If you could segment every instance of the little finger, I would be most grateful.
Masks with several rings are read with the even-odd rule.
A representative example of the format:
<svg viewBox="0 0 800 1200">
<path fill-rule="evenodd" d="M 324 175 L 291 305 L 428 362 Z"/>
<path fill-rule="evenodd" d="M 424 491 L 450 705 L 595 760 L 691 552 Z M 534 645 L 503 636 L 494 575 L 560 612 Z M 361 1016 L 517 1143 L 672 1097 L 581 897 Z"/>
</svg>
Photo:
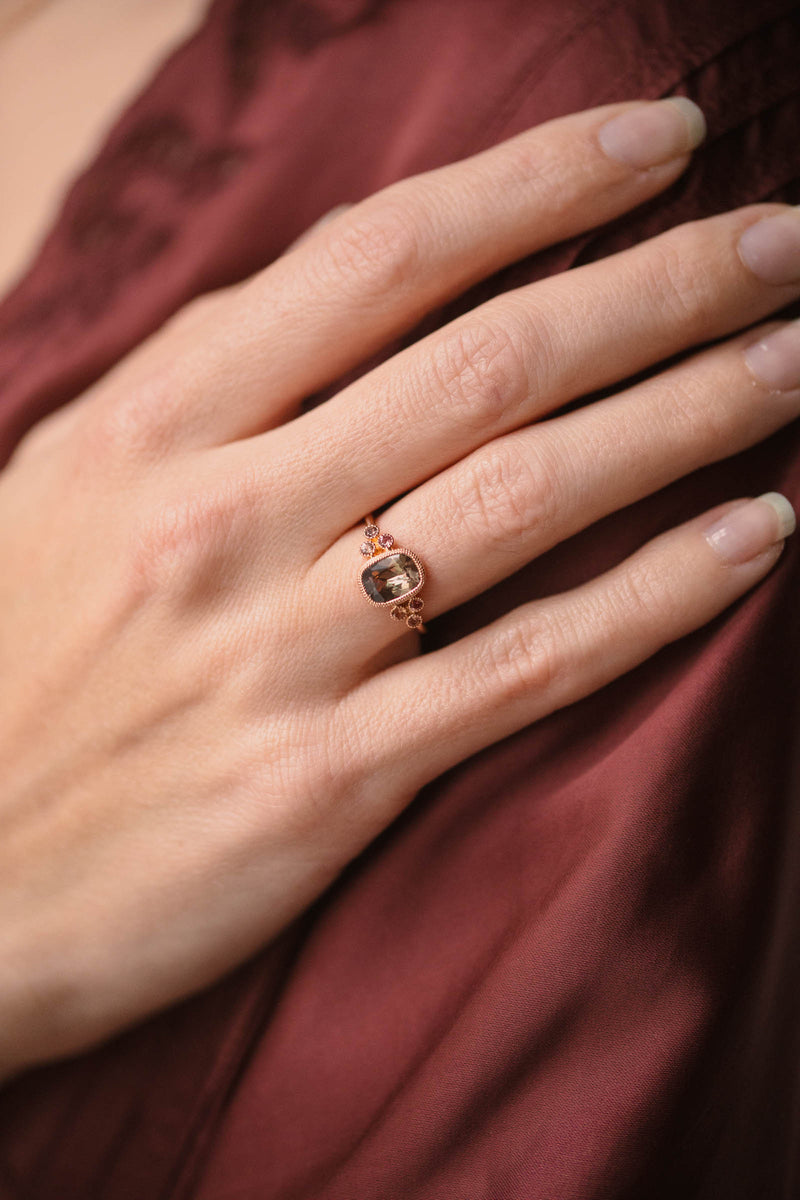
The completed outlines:
<svg viewBox="0 0 800 1200">
<path fill-rule="evenodd" d="M 709 622 L 764 577 L 779 557 L 786 537 L 796 528 L 793 507 L 783 495 L 769 493 L 752 501 L 742 499 L 722 505 L 656 538 L 613 569 L 574 590 L 521 606 L 483 629 L 437 651 L 398 663 L 365 681 L 344 703 L 341 715 L 350 730 L 368 733 L 359 749 L 370 779 L 369 800 L 378 810 L 369 816 L 380 829 L 391 817 L 374 797 L 397 794 L 398 783 L 411 794 L 442 772 L 517 730 L 591 693 L 644 661 L 664 646 Z M 396 720 L 387 720 L 385 738 L 376 733 L 375 713 L 397 714 Z"/>
</svg>

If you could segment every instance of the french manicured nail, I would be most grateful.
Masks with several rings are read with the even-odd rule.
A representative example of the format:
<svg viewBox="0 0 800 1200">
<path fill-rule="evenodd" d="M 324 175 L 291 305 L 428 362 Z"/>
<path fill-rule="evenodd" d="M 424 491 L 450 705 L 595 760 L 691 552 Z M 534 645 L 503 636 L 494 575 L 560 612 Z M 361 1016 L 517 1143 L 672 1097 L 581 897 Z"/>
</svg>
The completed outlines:
<svg viewBox="0 0 800 1200">
<path fill-rule="evenodd" d="M 636 168 L 647 168 L 667 162 L 696 148 L 705 139 L 706 123 L 701 109 L 692 101 L 684 97 L 672 97 L 635 108 L 613 118 L 600 128 L 598 136 L 602 149 L 611 158 Z"/>
<path fill-rule="evenodd" d="M 779 493 L 770 492 L 730 510 L 720 519 L 704 531 L 704 535 L 711 546 L 727 564 L 736 564 L 748 562 L 795 531 L 796 523 L 794 509 L 786 497 Z"/>
<path fill-rule="evenodd" d="M 745 362 L 752 373 L 758 380 L 779 391 L 791 390 L 800 388 L 800 319 L 789 323 L 746 348 L 744 352 Z"/>
<path fill-rule="evenodd" d="M 776 215 L 766 217 L 747 228 L 739 240 L 739 253 L 743 262 L 756 276 L 768 283 L 780 285 L 800 282 L 800 206 Z"/>
</svg>

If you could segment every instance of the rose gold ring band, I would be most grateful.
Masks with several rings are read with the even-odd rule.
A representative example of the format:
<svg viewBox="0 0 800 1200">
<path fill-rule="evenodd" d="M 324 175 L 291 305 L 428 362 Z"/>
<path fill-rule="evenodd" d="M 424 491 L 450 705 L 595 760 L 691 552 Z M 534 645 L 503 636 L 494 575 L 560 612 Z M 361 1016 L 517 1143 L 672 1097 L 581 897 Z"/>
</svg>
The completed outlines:
<svg viewBox="0 0 800 1200">
<path fill-rule="evenodd" d="M 370 514 L 364 522 L 363 540 L 360 547 L 361 555 L 370 560 L 359 569 L 359 586 L 366 599 L 374 606 L 388 608 L 392 617 L 398 621 L 404 621 L 408 627 L 420 633 L 427 632 L 422 619 L 423 599 L 418 595 L 425 581 L 425 570 L 419 558 L 407 548 L 395 546 L 393 535 L 381 532 Z"/>
</svg>

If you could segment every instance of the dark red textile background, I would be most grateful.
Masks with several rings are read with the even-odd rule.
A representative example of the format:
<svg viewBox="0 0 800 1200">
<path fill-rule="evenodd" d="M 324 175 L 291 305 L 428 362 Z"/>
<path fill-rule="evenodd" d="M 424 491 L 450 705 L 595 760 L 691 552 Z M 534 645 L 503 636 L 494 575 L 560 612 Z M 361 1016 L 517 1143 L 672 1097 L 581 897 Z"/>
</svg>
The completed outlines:
<svg viewBox="0 0 800 1200">
<path fill-rule="evenodd" d="M 609 687 L 470 760 L 426 788 L 407 811 L 282 938 L 216 985 L 83 1056 L 26 1073 L 0 1092 L 0 1200 L 737 1200 L 787 1200 L 800 1196 L 800 968 L 800 756 L 798 752 L 798 547 L 791 540 L 777 569 L 726 614 Z M 599 0 L 216 0 L 202 29 L 163 65 L 75 185 L 29 273 L 0 306 L 0 455 L 40 416 L 73 397 L 192 296 L 263 267 L 321 213 L 403 176 L 466 155 L 551 116 L 611 101 L 681 92 L 698 100 L 709 118 L 709 138 L 686 175 L 667 194 L 611 226 L 502 272 L 431 323 L 493 292 L 622 247 L 682 220 L 765 198 L 800 201 L 800 15 L 792 0 Z M 781 489 L 800 507 L 800 431 L 797 423 L 750 451 L 704 470 L 573 538 L 500 587 L 433 623 L 428 651 L 525 599 L 565 588 L 619 560 L 650 536 L 726 498 Z"/>
</svg>

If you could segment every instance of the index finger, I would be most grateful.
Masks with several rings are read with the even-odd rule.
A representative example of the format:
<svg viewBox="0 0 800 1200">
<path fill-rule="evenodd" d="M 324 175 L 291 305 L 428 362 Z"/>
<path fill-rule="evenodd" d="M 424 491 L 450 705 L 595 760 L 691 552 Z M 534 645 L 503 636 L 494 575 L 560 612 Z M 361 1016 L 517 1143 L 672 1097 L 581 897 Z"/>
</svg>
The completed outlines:
<svg viewBox="0 0 800 1200">
<path fill-rule="evenodd" d="M 171 411 L 153 413 L 164 446 L 163 423 L 171 425 L 167 441 L 177 445 L 217 445 L 269 429 L 295 415 L 304 397 L 328 385 L 413 326 L 430 311 L 483 278 L 544 247 L 597 226 L 642 203 L 669 185 L 683 170 L 706 129 L 699 108 L 684 98 L 617 103 L 551 120 L 466 159 L 390 184 L 331 221 L 239 289 L 225 312 L 218 311 L 206 334 L 175 365 L 178 387 L 165 380 Z"/>
</svg>

